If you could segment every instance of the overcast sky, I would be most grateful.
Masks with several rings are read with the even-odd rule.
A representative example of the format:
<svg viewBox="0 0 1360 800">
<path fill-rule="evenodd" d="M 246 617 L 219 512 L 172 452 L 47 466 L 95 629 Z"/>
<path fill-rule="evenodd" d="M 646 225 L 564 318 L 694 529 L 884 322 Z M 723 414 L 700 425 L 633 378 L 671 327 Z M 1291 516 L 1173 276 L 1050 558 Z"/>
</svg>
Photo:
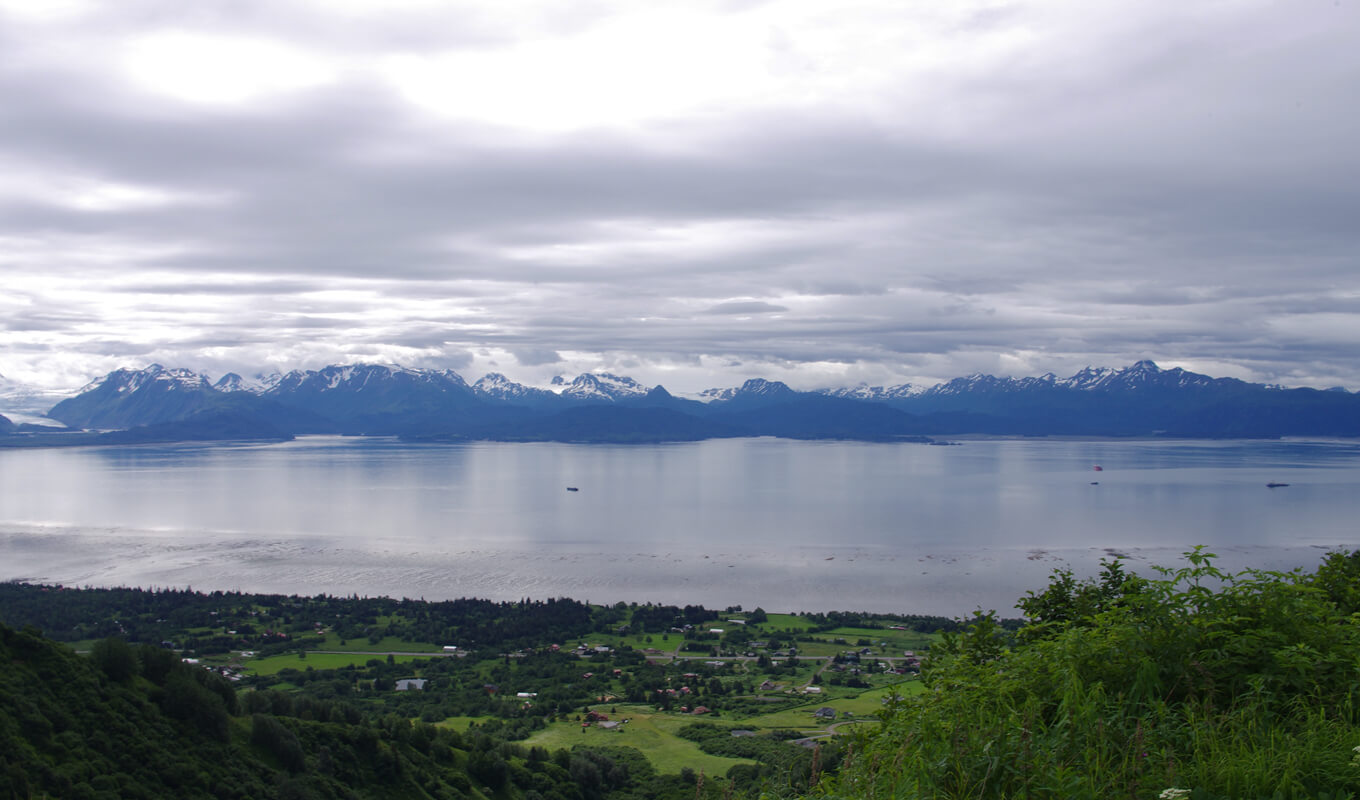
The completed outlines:
<svg viewBox="0 0 1360 800">
<path fill-rule="evenodd" d="M 555 375 L 607 370 L 684 392 L 765 376 L 798 387 L 937 381 L 974 372 L 1069 375 L 1084 365 L 1124 366 L 1142 357 L 1211 374 L 1295 385 L 1360 387 L 1360 3 L 1342 2 L 746 2 L 478 2 L 302 0 L 0 0 L 0 375 L 27 383 L 72 388 L 114 368 L 158 362 L 218 374 L 371 361 L 456 369 L 470 381 L 492 370 L 538 385 Z"/>
</svg>

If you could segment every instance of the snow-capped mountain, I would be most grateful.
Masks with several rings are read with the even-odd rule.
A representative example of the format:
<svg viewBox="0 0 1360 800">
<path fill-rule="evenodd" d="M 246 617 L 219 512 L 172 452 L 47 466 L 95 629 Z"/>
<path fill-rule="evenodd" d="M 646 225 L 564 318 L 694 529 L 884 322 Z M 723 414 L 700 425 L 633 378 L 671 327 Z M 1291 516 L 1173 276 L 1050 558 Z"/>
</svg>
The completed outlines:
<svg viewBox="0 0 1360 800">
<path fill-rule="evenodd" d="M 1070 377 L 1059 380 L 1054 376 L 1055 385 L 1077 390 L 1088 390 L 1097 389 L 1104 385 L 1120 371 L 1108 367 L 1094 368 L 1087 366 Z M 1047 374 L 1052 377 L 1052 372 Z"/>
<path fill-rule="evenodd" d="M 728 388 L 711 388 L 703 390 L 694 395 L 694 398 L 702 402 L 711 402 L 715 401 L 728 400 L 736 394 L 738 388 L 730 387 Z"/>
<path fill-rule="evenodd" d="M 564 397 L 579 401 L 598 402 L 614 402 L 626 399 L 644 397 L 649 389 L 630 377 L 624 377 L 606 373 L 583 373 L 573 380 L 560 394 Z"/>
<path fill-rule="evenodd" d="M 569 382 L 556 378 L 557 392 L 523 386 L 496 372 L 469 386 L 456 372 L 374 364 L 339 365 L 245 379 L 229 373 L 212 385 L 201 373 L 155 365 L 140 370 L 120 369 L 90 383 L 81 394 L 58 403 L 48 415 L 75 427 L 114 428 L 175 422 L 208 412 L 235 422 L 218 428 L 236 430 L 256 422 L 286 434 L 332 432 L 515 440 L 558 437 L 566 441 L 657 441 L 672 437 L 767 435 L 803 438 L 901 439 L 922 434 L 1016 434 L 1237 436 L 1312 435 L 1360 436 L 1360 398 L 1350 392 L 1279 388 L 1160 367 L 1148 359 L 1120 369 L 1088 367 L 1065 379 L 1051 374 L 1018 378 L 976 374 L 924 388 L 907 384 L 798 392 L 783 383 L 756 378 L 734 388 L 705 390 L 695 402 L 611 373 L 586 373 Z"/>
<path fill-rule="evenodd" d="M 238 392 L 246 392 L 251 394 L 260 395 L 277 386 L 284 376 L 276 371 L 267 374 L 261 373 L 245 378 L 234 372 L 226 373 L 213 384 L 213 388 L 223 393 Z"/>
<path fill-rule="evenodd" d="M 710 388 L 699 393 L 700 400 L 712 403 L 729 403 L 735 401 L 763 400 L 767 401 L 793 397 L 798 393 L 782 382 L 757 378 L 746 380 L 739 388 Z"/>
<path fill-rule="evenodd" d="M 481 402 L 461 376 L 451 370 L 427 370 L 380 364 L 330 365 L 319 370 L 295 370 L 282 376 L 276 384 L 261 394 L 260 398 L 320 420 L 328 420 L 339 431 L 354 433 L 401 433 L 431 425 L 464 413 Z"/>
<path fill-rule="evenodd" d="M 1250 385 L 1238 380 L 1229 378 L 1218 379 L 1177 368 L 1163 370 L 1152 360 L 1142 360 L 1124 369 L 1086 367 L 1070 377 L 1059 379 L 1052 373 L 1034 377 L 1011 378 L 982 374 L 975 374 L 936 385 L 917 394 L 923 397 L 932 398 L 986 394 L 1060 390 L 1102 393 L 1136 391 L 1143 389 L 1187 389 L 1212 387 L 1235 388 Z"/>
<path fill-rule="evenodd" d="M 452 370 L 424 370 L 384 364 L 329 365 L 319 370 L 294 370 L 280 377 L 264 394 L 285 395 L 296 393 L 318 393 L 338 390 L 356 392 L 372 389 L 395 383 L 411 386 L 421 385 L 445 391 L 470 391 L 469 387 L 463 378 Z"/>
<path fill-rule="evenodd" d="M 881 386 L 872 386 L 862 383 L 854 387 L 837 388 L 820 390 L 820 393 L 828 396 L 872 402 L 885 402 L 893 400 L 918 396 L 926 390 L 919 386 L 909 383 L 885 387 Z"/>
<path fill-rule="evenodd" d="M 206 409 L 211 403 L 211 397 L 218 394 L 204 375 L 185 369 L 167 369 L 157 363 L 140 370 L 122 369 L 116 370 L 88 384 L 75 396 L 59 402 L 48 412 L 48 416 L 76 428 L 114 429 L 177 420 Z"/>
<path fill-rule="evenodd" d="M 942 397 L 968 395 L 984 393 L 1018 391 L 1028 388 L 1052 387 L 1052 382 L 1046 382 L 1038 378 L 1018 379 L 994 376 L 987 374 L 975 374 L 953 379 L 947 382 L 935 385 L 919 393 L 919 397 Z M 1031 381 L 1027 386 L 1022 386 L 1020 381 Z"/>
<path fill-rule="evenodd" d="M 534 387 L 529 387 L 511 380 L 501 373 L 489 373 L 472 384 L 472 391 L 479 396 L 491 400 L 511 402 L 551 402 L 558 399 L 558 395 L 551 391 Z"/>
<path fill-rule="evenodd" d="M 159 384 L 165 391 L 182 390 L 197 390 L 211 386 L 206 376 L 187 369 L 176 368 L 168 369 L 159 364 L 152 364 L 140 370 L 126 369 L 118 369 L 88 384 L 80 389 L 78 394 L 84 394 L 99 390 L 109 391 L 120 394 L 132 393 L 146 385 L 154 383 Z"/>
<path fill-rule="evenodd" d="M 1150 387 L 1176 389 L 1217 387 L 1232 388 L 1248 386 L 1245 382 L 1230 378 L 1215 378 L 1187 371 L 1179 367 L 1164 371 L 1152 360 L 1140 360 L 1130 367 L 1110 373 L 1086 386 L 1076 387 L 1096 391 L 1132 391 Z M 1074 384 L 1082 372 L 1067 380 Z M 1088 368 L 1085 372 L 1096 373 Z"/>
</svg>

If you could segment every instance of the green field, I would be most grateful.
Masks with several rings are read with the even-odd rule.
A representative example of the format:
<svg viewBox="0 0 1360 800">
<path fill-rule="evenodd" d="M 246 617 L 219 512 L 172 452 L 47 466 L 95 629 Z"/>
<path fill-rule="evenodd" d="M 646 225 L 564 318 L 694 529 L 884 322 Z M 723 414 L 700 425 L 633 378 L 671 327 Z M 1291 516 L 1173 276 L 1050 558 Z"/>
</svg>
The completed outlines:
<svg viewBox="0 0 1360 800">
<path fill-rule="evenodd" d="M 745 761 L 704 754 L 696 744 L 679 736 L 678 731 L 686 725 L 711 718 L 655 711 L 650 705 L 598 706 L 602 712 L 617 707 L 618 713 L 609 715 L 615 720 L 630 719 L 627 723 L 611 731 L 594 726 L 583 729 L 578 721 L 570 720 L 553 723 L 545 730 L 533 735 L 524 743 L 553 749 L 571 747 L 577 744 L 616 745 L 633 747 L 644 753 L 659 772 L 674 773 L 686 766 L 710 775 L 724 774 L 731 766 Z M 867 690 L 836 689 L 832 695 L 808 695 L 806 704 L 796 708 L 742 718 L 727 716 L 712 720 L 715 724 L 758 731 L 789 729 L 812 735 L 826 735 L 833 723 L 841 734 L 847 731 L 845 723 L 877 724 L 876 712 L 883 708 L 885 698 L 895 693 L 907 695 L 922 691 L 921 682 L 913 680 Z M 835 723 L 815 719 L 811 714 L 825 705 L 839 712 Z M 470 718 L 454 718 L 441 723 L 461 730 L 474 720 Z M 844 717 L 849 711 L 854 717 Z"/>
<path fill-rule="evenodd" d="M 844 721 L 841 715 L 848 710 L 858 721 L 871 721 L 875 713 L 883 707 L 883 700 L 895 691 L 904 696 L 921 692 L 923 688 L 920 682 L 915 680 L 895 685 L 860 691 L 856 694 L 847 696 L 837 694 L 818 696 L 809 695 L 807 704 L 799 707 L 747 718 L 740 721 L 742 727 L 764 729 L 791 728 L 809 732 L 826 730 L 828 723 L 813 718 L 812 713 L 819 708 L 830 707 L 838 712 L 837 722 Z"/>
<path fill-rule="evenodd" d="M 291 668 L 304 671 L 309 667 L 320 670 L 325 669 L 337 669 L 348 666 L 364 666 L 369 659 L 385 660 L 386 656 L 338 653 L 309 653 L 305 659 L 298 658 L 296 654 L 289 654 L 247 660 L 242 663 L 242 668 L 257 675 L 274 675 L 284 669 Z M 398 663 L 413 661 L 421 656 L 402 655 L 393 657 Z"/>
<path fill-rule="evenodd" d="M 866 639 L 875 650 L 879 650 L 883 642 L 891 652 L 884 654 L 901 656 L 901 650 L 922 650 L 927 648 L 932 641 L 938 639 L 938 635 L 922 633 L 914 631 L 900 631 L 881 629 L 859 628 L 838 628 L 819 633 L 817 637 L 831 640 L 838 639 L 845 639 L 850 647 L 854 647 L 859 640 Z"/>
<path fill-rule="evenodd" d="M 800 656 L 823 658 L 831 657 L 853 648 L 847 645 L 816 641 L 799 641 L 795 643 Z"/>
<path fill-rule="evenodd" d="M 358 651 L 382 653 L 392 652 L 407 653 L 442 653 L 442 646 L 428 643 L 404 641 L 395 637 L 384 637 L 375 644 L 370 642 L 367 637 L 350 639 L 341 644 L 341 639 L 333 633 L 326 635 L 323 642 L 319 645 L 320 649 L 353 652 Z"/>
<path fill-rule="evenodd" d="M 435 724 L 438 727 L 446 727 L 460 732 L 464 732 L 473 724 L 481 724 L 496 718 L 488 716 L 473 717 L 462 716 L 458 717 L 451 717 Z"/>
<path fill-rule="evenodd" d="M 611 715 L 612 719 L 631 719 L 612 731 L 593 726 L 583 730 L 579 722 L 571 721 L 557 722 L 530 737 L 524 744 L 542 746 L 550 749 L 569 748 L 579 744 L 622 746 L 633 747 L 642 752 L 661 774 L 674 774 L 686 767 L 712 775 L 723 775 L 733 765 L 751 761 L 713 756 L 702 752 L 695 743 L 677 736 L 676 732 L 684 726 L 703 718 L 683 715 L 656 714 L 649 706 L 620 705 L 618 715 Z"/>
<path fill-rule="evenodd" d="M 767 615 L 767 621 L 757 626 L 761 630 L 767 632 L 791 629 L 797 632 L 804 632 L 814 627 L 813 622 L 803 617 L 796 615 L 771 613 Z"/>
<path fill-rule="evenodd" d="M 641 652 L 650 649 L 655 649 L 667 654 L 673 653 L 677 646 L 683 642 L 683 637 L 678 634 L 667 634 L 669 640 L 663 640 L 663 634 L 659 633 L 618 635 L 614 634 L 597 634 L 582 638 L 592 645 L 603 645 L 616 649 L 626 645 Z M 572 641 L 562 646 L 575 646 L 578 641 Z M 652 642 L 646 642 L 649 637 Z"/>
</svg>

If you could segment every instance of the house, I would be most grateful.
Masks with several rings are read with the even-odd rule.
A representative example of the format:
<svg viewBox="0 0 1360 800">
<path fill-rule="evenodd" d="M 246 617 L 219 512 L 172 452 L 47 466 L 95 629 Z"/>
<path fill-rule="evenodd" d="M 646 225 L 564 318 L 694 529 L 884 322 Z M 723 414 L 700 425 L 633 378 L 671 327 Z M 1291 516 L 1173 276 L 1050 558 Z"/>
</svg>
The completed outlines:
<svg viewBox="0 0 1360 800">
<path fill-rule="evenodd" d="M 405 679 L 397 680 L 395 684 L 396 691 L 423 691 L 427 682 L 425 679 L 416 679 Z"/>
<path fill-rule="evenodd" d="M 813 714 L 815 718 L 823 720 L 835 720 L 837 713 L 832 707 L 823 707 L 816 710 Z"/>
</svg>

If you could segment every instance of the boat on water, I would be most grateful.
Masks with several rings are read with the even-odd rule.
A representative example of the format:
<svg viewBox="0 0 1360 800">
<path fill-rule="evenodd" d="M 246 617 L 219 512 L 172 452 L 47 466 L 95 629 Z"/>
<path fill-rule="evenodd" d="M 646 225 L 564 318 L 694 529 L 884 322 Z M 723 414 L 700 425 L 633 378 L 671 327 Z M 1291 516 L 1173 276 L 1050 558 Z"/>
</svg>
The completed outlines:
<svg viewBox="0 0 1360 800">
<path fill-rule="evenodd" d="M 1291 484 L 1280 482 L 1270 482 L 1266 484 L 1268 488 L 1276 488 L 1287 487 Z"/>
<path fill-rule="evenodd" d="M 1094 471 L 1098 472 L 1103 471 L 1103 467 L 1101 465 L 1097 464 L 1092 467 L 1093 471 Z"/>
<path fill-rule="evenodd" d="M 570 492 L 578 492 L 580 488 L 576 487 L 570 486 L 565 488 L 567 489 L 566 490 Z"/>
</svg>

